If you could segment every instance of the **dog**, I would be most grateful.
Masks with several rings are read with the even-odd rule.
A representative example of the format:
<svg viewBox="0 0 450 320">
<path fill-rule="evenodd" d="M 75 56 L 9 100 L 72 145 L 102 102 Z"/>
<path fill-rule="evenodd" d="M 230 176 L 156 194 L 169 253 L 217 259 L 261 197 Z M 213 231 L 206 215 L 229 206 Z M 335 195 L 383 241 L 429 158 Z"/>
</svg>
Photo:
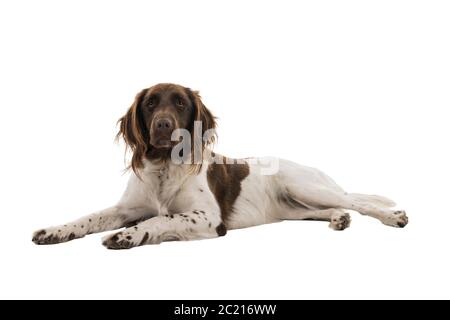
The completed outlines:
<svg viewBox="0 0 450 320">
<path fill-rule="evenodd" d="M 120 128 L 117 137 L 122 138 L 132 153 L 130 178 L 123 196 L 116 205 L 66 224 L 39 230 L 33 234 L 32 241 L 38 245 L 56 244 L 84 237 L 85 235 L 124 228 L 123 230 L 103 238 L 103 245 L 110 249 L 124 249 L 170 241 L 207 239 L 225 236 L 228 230 L 243 228 L 287 220 L 315 220 L 328 221 L 330 229 L 343 230 L 349 227 L 351 221 L 348 209 L 377 219 L 387 226 L 404 228 L 409 221 L 405 211 L 392 209 L 394 202 L 382 196 L 347 193 L 322 171 L 277 158 L 277 171 L 271 174 L 263 174 L 264 164 L 256 158 L 236 160 L 220 156 L 210 151 L 215 137 L 216 119 L 203 103 L 198 92 L 179 85 L 162 83 L 143 90 L 136 95 L 134 102 L 123 117 L 119 119 Z M 174 152 L 179 146 L 172 136 L 176 130 L 183 130 L 191 135 L 182 139 L 188 146 Z M 192 143 L 194 132 L 201 133 L 200 142 Z M 192 161 L 198 148 L 201 152 L 201 161 Z M 174 154 L 189 161 L 174 161 Z"/>
</svg>

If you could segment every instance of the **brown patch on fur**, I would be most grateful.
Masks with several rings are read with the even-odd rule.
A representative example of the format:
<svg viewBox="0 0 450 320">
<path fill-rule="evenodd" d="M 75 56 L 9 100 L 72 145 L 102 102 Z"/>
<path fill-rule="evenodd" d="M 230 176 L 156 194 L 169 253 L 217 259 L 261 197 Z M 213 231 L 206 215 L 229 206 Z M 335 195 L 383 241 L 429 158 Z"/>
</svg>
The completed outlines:
<svg viewBox="0 0 450 320">
<path fill-rule="evenodd" d="M 119 238 L 119 235 L 121 235 L 121 233 L 118 233 L 114 235 L 111 239 L 113 242 L 117 242 Z"/>
<path fill-rule="evenodd" d="M 224 224 L 222 223 L 220 224 L 216 227 L 216 231 L 219 237 L 224 236 L 226 235 L 227 231 L 227 230 Z"/>
<path fill-rule="evenodd" d="M 40 230 L 42 231 L 37 232 L 35 236 L 37 238 L 41 236 L 46 235 L 46 231 L 44 230 Z"/>
<path fill-rule="evenodd" d="M 149 238 L 149 234 L 150 233 L 146 232 L 142 240 L 139 245 L 140 246 L 145 245 Z"/>
<path fill-rule="evenodd" d="M 213 163 L 208 166 L 207 175 L 208 184 L 216 199 L 221 210 L 222 220 L 225 224 L 233 209 L 234 204 L 241 191 L 241 183 L 249 174 L 249 167 L 247 163 L 239 164 L 241 163 L 227 164 L 226 163 L 224 158 L 224 164 L 219 164 Z"/>
</svg>

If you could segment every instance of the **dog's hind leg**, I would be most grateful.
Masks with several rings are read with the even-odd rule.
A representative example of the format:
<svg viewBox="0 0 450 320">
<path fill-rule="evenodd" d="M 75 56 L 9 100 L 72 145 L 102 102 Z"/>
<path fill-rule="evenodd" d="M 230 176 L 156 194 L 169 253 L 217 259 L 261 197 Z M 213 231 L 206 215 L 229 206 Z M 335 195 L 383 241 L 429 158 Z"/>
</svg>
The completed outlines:
<svg viewBox="0 0 450 320">
<path fill-rule="evenodd" d="M 404 228 L 408 223 L 408 218 L 404 210 L 397 210 L 389 208 L 395 204 L 391 203 L 391 204 L 381 201 L 385 198 L 379 196 L 355 194 L 349 193 L 351 194 L 345 194 L 345 205 L 341 206 L 358 212 L 364 215 L 366 215 L 377 219 L 386 225 L 390 226 Z"/>
<path fill-rule="evenodd" d="M 326 187 L 307 185 L 288 185 L 286 191 L 294 201 L 305 205 L 312 208 L 328 209 L 329 208 L 354 210 L 360 213 L 377 219 L 386 225 L 396 227 L 404 227 L 409 222 L 405 212 L 401 210 L 395 210 L 388 208 L 394 204 L 393 202 L 383 197 L 370 195 L 354 194 L 327 189 Z"/>
<path fill-rule="evenodd" d="M 291 207 L 293 208 L 287 208 L 283 210 L 280 210 L 281 214 L 279 215 L 281 220 L 307 220 L 328 221 L 330 222 L 329 227 L 334 230 L 344 230 L 350 226 L 351 220 L 349 213 L 343 210 L 332 208 L 319 210 L 321 209 L 306 209 Z"/>
<path fill-rule="evenodd" d="M 320 210 L 327 209 L 345 209 L 357 211 L 360 213 L 380 220 L 383 224 L 396 227 L 403 227 L 408 223 L 408 219 L 404 211 L 389 209 L 396 204 L 389 199 L 379 196 L 347 193 L 329 177 L 319 170 L 312 168 L 303 166 L 287 161 L 280 161 L 280 169 L 278 174 L 274 178 L 275 183 L 277 183 L 277 196 L 280 201 L 288 202 L 288 205 L 297 204 L 302 206 L 306 209 Z"/>
</svg>

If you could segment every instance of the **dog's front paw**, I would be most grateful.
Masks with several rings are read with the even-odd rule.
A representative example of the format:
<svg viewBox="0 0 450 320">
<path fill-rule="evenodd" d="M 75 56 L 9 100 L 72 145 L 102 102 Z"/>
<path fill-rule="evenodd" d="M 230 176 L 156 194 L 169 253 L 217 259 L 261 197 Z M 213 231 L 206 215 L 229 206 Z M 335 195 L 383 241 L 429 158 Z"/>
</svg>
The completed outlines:
<svg viewBox="0 0 450 320">
<path fill-rule="evenodd" d="M 125 249 L 129 249 L 138 245 L 134 239 L 132 235 L 126 235 L 122 232 L 121 232 L 114 234 L 104 237 L 102 243 L 106 248 L 116 250 Z"/>
<path fill-rule="evenodd" d="M 405 227 L 408 223 L 408 218 L 405 211 L 401 210 L 397 210 L 391 215 L 383 221 L 382 222 L 386 225 L 401 228 Z"/>
<path fill-rule="evenodd" d="M 330 222 L 329 227 L 333 229 L 334 230 L 341 231 L 349 227 L 351 222 L 351 219 L 349 213 L 345 212 L 338 212 L 340 213 L 333 214 Z"/>
<path fill-rule="evenodd" d="M 129 249 L 135 247 L 144 245 L 150 243 L 151 237 L 149 237 L 149 233 L 147 232 L 136 231 L 135 226 L 134 228 L 130 228 L 120 232 L 104 237 L 102 243 L 106 248 L 116 250 L 125 249 Z"/>
<path fill-rule="evenodd" d="M 33 233 L 32 240 L 35 244 L 40 245 L 45 245 L 56 244 L 65 242 L 70 241 L 76 238 L 78 238 L 81 236 L 77 236 L 75 232 L 63 227 L 58 228 L 57 226 L 52 228 L 42 229 L 37 231 Z"/>
</svg>

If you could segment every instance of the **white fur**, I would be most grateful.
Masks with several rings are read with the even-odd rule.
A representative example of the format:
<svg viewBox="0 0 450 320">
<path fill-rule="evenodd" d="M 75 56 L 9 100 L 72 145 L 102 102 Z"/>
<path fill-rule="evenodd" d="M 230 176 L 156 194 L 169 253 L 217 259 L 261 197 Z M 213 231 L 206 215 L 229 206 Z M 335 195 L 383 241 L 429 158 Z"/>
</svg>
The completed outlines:
<svg viewBox="0 0 450 320">
<path fill-rule="evenodd" d="M 175 165 L 169 162 L 165 164 L 155 164 L 146 160 L 144 169 L 140 170 L 140 178 L 132 173 L 127 187 L 121 199 L 115 206 L 82 218 L 72 223 L 37 231 L 32 240 L 39 244 L 51 244 L 82 237 L 87 234 L 117 229 L 138 219 L 143 221 L 116 234 L 110 235 L 104 238 L 104 245 L 113 249 L 120 249 L 172 240 L 191 240 L 218 237 L 217 227 L 222 223 L 219 205 L 208 185 L 206 173 L 208 164 L 204 164 L 198 175 L 190 174 L 188 165 Z M 330 178 L 321 171 L 285 160 L 279 160 L 279 171 L 273 175 L 261 175 L 261 166 L 252 161 L 249 174 L 241 183 L 241 191 L 235 202 L 232 213 L 226 223 L 227 229 L 242 228 L 291 219 L 313 219 L 330 221 L 330 227 L 336 230 L 342 230 L 349 226 L 350 218 L 344 209 L 350 209 L 375 218 L 389 226 L 403 226 L 408 222 L 404 212 L 388 209 L 395 203 L 383 197 L 347 193 Z M 287 206 L 280 200 L 280 196 L 287 196 L 297 205 Z"/>
</svg>

